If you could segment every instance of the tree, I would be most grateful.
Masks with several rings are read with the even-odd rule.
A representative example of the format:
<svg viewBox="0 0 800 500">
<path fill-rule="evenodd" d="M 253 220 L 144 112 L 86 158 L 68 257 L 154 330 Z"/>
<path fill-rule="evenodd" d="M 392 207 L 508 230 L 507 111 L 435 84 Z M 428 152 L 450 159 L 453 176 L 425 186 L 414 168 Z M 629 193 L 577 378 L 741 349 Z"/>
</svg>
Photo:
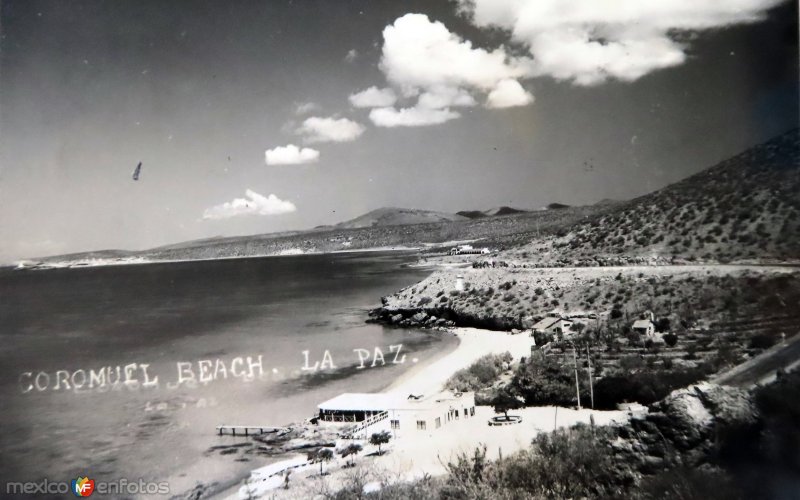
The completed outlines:
<svg viewBox="0 0 800 500">
<path fill-rule="evenodd" d="M 655 331 L 661 333 L 670 331 L 671 322 L 669 318 L 665 317 L 658 319 L 655 324 Z"/>
<path fill-rule="evenodd" d="M 500 390 L 496 396 L 492 401 L 495 413 L 504 413 L 506 421 L 509 420 L 508 415 L 508 411 L 522 408 L 524 404 L 511 389 L 505 388 Z"/>
<path fill-rule="evenodd" d="M 388 431 L 380 431 L 382 432 L 373 433 L 369 440 L 370 444 L 378 447 L 378 454 L 380 455 L 382 454 L 381 449 L 381 445 L 389 442 L 391 438 L 391 433 Z"/>
<path fill-rule="evenodd" d="M 351 457 L 357 454 L 363 450 L 362 446 L 356 443 L 352 443 L 343 449 L 339 454 L 344 458 Z M 351 458 L 350 465 L 354 465 L 354 461 Z"/>
<path fill-rule="evenodd" d="M 307 457 L 310 462 L 320 462 L 320 475 L 324 474 L 323 473 L 323 463 L 332 460 L 334 455 L 330 449 L 326 448 L 322 448 L 308 453 Z"/>
</svg>

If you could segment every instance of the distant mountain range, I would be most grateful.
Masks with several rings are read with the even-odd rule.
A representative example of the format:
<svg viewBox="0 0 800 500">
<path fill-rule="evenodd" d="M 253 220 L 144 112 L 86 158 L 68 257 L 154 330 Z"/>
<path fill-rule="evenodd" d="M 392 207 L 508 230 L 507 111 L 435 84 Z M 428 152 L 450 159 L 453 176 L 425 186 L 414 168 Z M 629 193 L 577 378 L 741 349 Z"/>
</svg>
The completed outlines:
<svg viewBox="0 0 800 500">
<path fill-rule="evenodd" d="M 463 221 L 469 218 L 456 214 L 451 214 L 447 213 L 423 210 L 389 207 L 384 207 L 369 212 L 353 219 L 336 224 L 333 228 L 344 229 L 351 229 L 384 226 L 432 223 L 458 221 Z"/>
<path fill-rule="evenodd" d="M 800 135 L 794 130 L 681 181 L 630 201 L 605 200 L 589 206 L 570 206 L 554 202 L 540 210 L 525 210 L 504 206 L 491 209 L 462 211 L 455 214 L 393 207 L 381 208 L 333 226 L 324 226 L 309 230 L 234 237 L 217 237 L 174 244 L 143 251 L 106 250 L 43 258 L 37 261 L 66 263 L 100 259 L 105 261 L 207 259 L 382 248 L 422 247 L 458 240 L 481 240 L 483 245 L 502 250 L 500 258 L 518 259 L 537 265 L 596 265 L 643 261 L 655 262 L 704 260 L 711 262 L 800 260 Z"/>
<path fill-rule="evenodd" d="M 704 171 L 654 192 L 629 201 L 612 205 L 611 210 L 597 214 L 570 227 L 561 228 L 555 233 L 532 241 L 509 253 L 546 264 L 608 263 L 619 257 L 630 257 L 730 262 L 754 260 L 767 261 L 800 260 L 800 132 L 796 129 L 751 148 Z"/>
<path fill-rule="evenodd" d="M 527 211 L 505 207 L 481 211 L 482 217 L 470 218 L 462 215 L 422 210 L 388 207 L 375 210 L 354 219 L 331 226 L 321 226 L 311 230 L 228 237 L 214 237 L 172 244 L 142 251 L 99 251 L 32 259 L 45 265 L 97 265 L 101 264 L 152 261 L 207 259 L 275 255 L 287 255 L 381 248 L 427 248 L 433 253 L 437 244 L 460 240 L 482 240 L 483 244 L 496 248 L 506 248 L 523 238 L 530 242 L 530 235 L 555 231 L 610 207 L 587 206 L 552 210 Z"/>
</svg>

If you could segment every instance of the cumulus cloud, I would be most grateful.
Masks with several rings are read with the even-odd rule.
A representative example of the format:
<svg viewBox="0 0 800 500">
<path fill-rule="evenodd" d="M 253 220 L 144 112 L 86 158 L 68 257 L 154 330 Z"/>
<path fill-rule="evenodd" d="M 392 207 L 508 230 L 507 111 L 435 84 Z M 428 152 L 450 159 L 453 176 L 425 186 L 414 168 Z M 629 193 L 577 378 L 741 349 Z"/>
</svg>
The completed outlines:
<svg viewBox="0 0 800 500">
<path fill-rule="evenodd" d="M 390 88 L 379 89 L 375 85 L 362 91 L 356 93 L 349 96 L 349 100 L 352 105 L 359 108 L 387 107 L 394 105 L 397 99 L 395 92 Z"/>
<path fill-rule="evenodd" d="M 414 107 L 398 109 L 392 107 L 378 108 L 371 110 L 369 117 L 374 124 L 381 127 L 393 127 L 404 126 L 408 127 L 440 124 L 453 119 L 458 118 L 460 114 L 449 109 L 432 109 L 419 106 Z"/>
<path fill-rule="evenodd" d="M 356 49 L 352 49 L 348 51 L 348 52 L 345 56 L 345 61 L 349 63 L 353 63 L 358 57 L 358 52 Z"/>
<path fill-rule="evenodd" d="M 524 106 L 532 103 L 535 98 L 523 88 L 517 80 L 510 79 L 500 81 L 494 89 L 487 95 L 486 107 L 491 108 L 504 108 L 520 106 Z"/>
<path fill-rule="evenodd" d="M 320 154 L 317 150 L 310 148 L 300 148 L 290 143 L 289 145 L 276 147 L 265 151 L 265 161 L 267 165 L 293 165 L 311 163 L 318 161 Z"/>
<path fill-rule="evenodd" d="M 766 10 L 779 4 L 783 0 L 740 0 L 718 1 L 678 0 L 531 0 L 458 0 L 461 8 L 477 27 L 498 27 L 510 32 L 513 40 L 527 47 L 533 57 L 532 73 L 536 76 L 547 76 L 581 85 L 595 85 L 610 80 L 633 81 L 651 72 L 681 64 L 686 60 L 686 45 L 678 39 L 677 33 L 725 27 L 730 25 L 755 22 L 763 19 Z"/>
<path fill-rule="evenodd" d="M 383 30 L 384 40 L 380 67 L 390 83 L 402 89 L 405 95 L 415 95 L 419 90 L 437 87 L 475 87 L 487 90 L 493 88 L 501 79 L 521 77 L 529 73 L 529 61 L 509 57 L 502 47 L 491 51 L 473 47 L 470 41 L 462 39 L 448 30 L 441 22 L 432 21 L 424 14 L 405 14 Z"/>
<path fill-rule="evenodd" d="M 301 115 L 306 114 L 312 111 L 319 109 L 319 107 L 316 103 L 312 102 L 304 102 L 300 103 L 295 103 L 295 115 Z"/>
<path fill-rule="evenodd" d="M 308 117 L 297 130 L 298 133 L 304 136 L 306 141 L 311 142 L 345 142 L 352 141 L 362 135 L 365 129 L 363 125 L 346 118 L 320 117 Z"/>
<path fill-rule="evenodd" d="M 246 198 L 235 198 L 233 201 L 214 206 L 205 210 L 203 215 L 203 219 L 208 220 L 214 220 L 225 219 L 237 216 L 246 215 L 275 215 L 296 212 L 296 207 L 292 202 L 281 200 L 273 194 L 266 197 L 247 188 L 245 194 Z"/>
<path fill-rule="evenodd" d="M 437 86 L 429 89 L 419 95 L 418 102 L 418 106 L 430 109 L 440 109 L 452 106 L 459 106 L 468 107 L 476 105 L 476 102 L 472 95 L 462 88 L 452 87 Z"/>
<path fill-rule="evenodd" d="M 426 15 L 412 13 L 400 17 L 384 29 L 380 68 L 391 87 L 398 90 L 404 101 L 416 99 L 416 104 L 404 107 L 396 107 L 397 95 L 390 89 L 379 90 L 375 87 L 351 96 L 351 103 L 364 102 L 364 107 L 374 107 L 369 116 L 374 125 L 385 127 L 435 125 L 460 117 L 460 113 L 450 108 L 477 106 L 476 96 L 483 96 L 491 92 L 502 92 L 495 101 L 506 106 L 527 104 L 534 100 L 518 84 L 517 79 L 532 75 L 533 62 L 528 58 L 511 57 L 503 46 L 491 51 L 473 47 L 472 43 L 452 33 L 440 22 L 430 20 Z M 378 100 L 378 92 L 386 93 L 387 99 Z M 516 89 L 508 87 L 516 82 L 520 90 L 511 95 Z M 502 81 L 503 90 L 496 91 Z M 390 91 L 393 99 L 388 98 Z"/>
</svg>

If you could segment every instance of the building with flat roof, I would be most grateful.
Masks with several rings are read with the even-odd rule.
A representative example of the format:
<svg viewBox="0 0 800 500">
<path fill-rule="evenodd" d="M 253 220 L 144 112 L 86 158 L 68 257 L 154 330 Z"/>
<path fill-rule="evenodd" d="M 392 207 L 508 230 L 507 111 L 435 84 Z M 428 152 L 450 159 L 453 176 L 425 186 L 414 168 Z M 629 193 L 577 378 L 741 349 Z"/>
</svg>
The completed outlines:
<svg viewBox="0 0 800 500">
<path fill-rule="evenodd" d="M 415 430 L 422 431 L 438 429 L 453 421 L 474 417 L 475 413 L 475 400 L 473 392 L 457 393 L 449 391 L 444 391 L 429 395 L 417 395 L 411 394 L 406 397 L 391 393 L 345 393 L 319 404 L 319 421 L 339 423 L 364 423 L 356 427 L 357 431 L 366 431 L 366 427 L 385 425 L 388 419 L 389 428 L 394 432 Z"/>
</svg>

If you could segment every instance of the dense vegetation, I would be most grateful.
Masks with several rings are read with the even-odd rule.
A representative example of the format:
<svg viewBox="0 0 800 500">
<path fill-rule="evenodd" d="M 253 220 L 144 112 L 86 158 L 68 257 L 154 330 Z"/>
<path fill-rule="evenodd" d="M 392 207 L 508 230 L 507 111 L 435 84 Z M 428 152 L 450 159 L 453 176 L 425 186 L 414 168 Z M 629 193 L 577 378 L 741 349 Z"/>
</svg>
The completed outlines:
<svg viewBox="0 0 800 500">
<path fill-rule="evenodd" d="M 513 358 L 509 352 L 502 354 L 491 354 L 483 356 L 467 368 L 457 371 L 446 383 L 446 389 L 460 392 L 479 391 L 490 387 L 498 381 L 501 374 L 507 370 Z"/>
</svg>

